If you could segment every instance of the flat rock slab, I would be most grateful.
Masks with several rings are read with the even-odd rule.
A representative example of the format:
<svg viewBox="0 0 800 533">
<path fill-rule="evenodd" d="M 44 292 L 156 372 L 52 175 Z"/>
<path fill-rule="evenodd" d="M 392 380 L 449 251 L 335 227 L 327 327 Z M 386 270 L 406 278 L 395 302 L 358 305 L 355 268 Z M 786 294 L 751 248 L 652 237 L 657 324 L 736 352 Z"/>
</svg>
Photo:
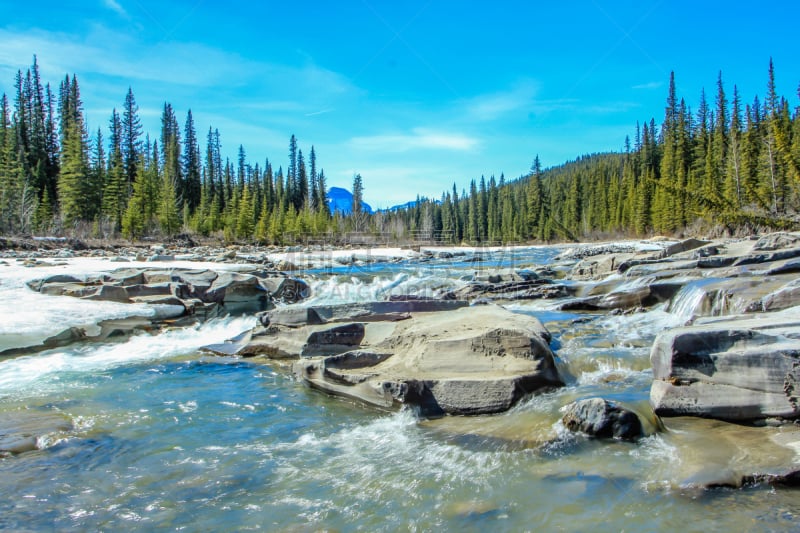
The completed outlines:
<svg viewBox="0 0 800 533">
<path fill-rule="evenodd" d="M 333 356 L 300 361 L 294 364 L 294 373 L 307 384 L 333 394 L 349 397 L 380 407 L 389 408 L 407 405 L 415 407 L 425 416 L 484 414 L 505 411 L 524 397 L 543 389 L 564 385 L 556 369 L 552 353 L 544 337 L 545 327 L 535 318 L 513 313 L 497 306 L 488 305 L 462 308 L 448 312 L 415 314 L 410 319 L 392 324 L 390 331 L 382 324 L 367 323 L 365 335 L 370 338 L 370 327 L 383 327 L 383 331 L 370 346 Z"/>
<path fill-rule="evenodd" d="M 365 322 L 373 322 L 403 320 L 409 318 L 412 313 L 426 313 L 450 311 L 468 306 L 468 302 L 459 300 L 402 300 L 400 301 L 380 301 L 331 305 L 301 306 L 286 307 L 260 314 L 259 319 L 264 326 L 275 325 L 293 327 L 298 327 L 331 323 L 356 321 Z"/>
<path fill-rule="evenodd" d="M 795 307 L 779 313 L 766 314 L 753 317 L 742 316 L 708 320 L 692 326 L 672 329 L 659 334 L 654 342 L 651 354 L 654 378 L 649 399 L 657 415 L 664 416 L 677 416 L 686 415 L 738 421 L 749 421 L 772 417 L 794 419 L 798 417 L 798 399 L 800 392 L 800 308 Z"/>
</svg>

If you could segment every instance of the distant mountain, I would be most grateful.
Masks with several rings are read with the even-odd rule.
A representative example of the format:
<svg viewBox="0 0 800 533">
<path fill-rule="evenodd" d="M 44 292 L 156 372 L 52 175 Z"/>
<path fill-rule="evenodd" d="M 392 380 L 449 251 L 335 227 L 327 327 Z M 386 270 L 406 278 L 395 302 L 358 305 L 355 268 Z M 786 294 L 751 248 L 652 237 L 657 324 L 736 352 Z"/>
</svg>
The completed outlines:
<svg viewBox="0 0 800 533">
<path fill-rule="evenodd" d="M 414 200 L 407 202 L 403 204 L 399 204 L 382 210 L 383 211 L 394 212 L 409 209 L 415 207 L 419 202 L 423 202 L 427 201 L 427 198 L 421 198 L 418 200 Z M 433 203 L 437 205 L 441 204 L 441 200 L 435 200 Z"/>
<path fill-rule="evenodd" d="M 415 200 L 408 202 L 390 207 L 384 210 L 385 211 L 393 212 L 397 211 L 411 208 L 417 205 L 417 201 Z"/>
<path fill-rule="evenodd" d="M 327 200 L 330 211 L 332 214 L 337 211 L 345 215 L 350 214 L 352 209 L 353 196 L 351 192 L 345 189 L 337 187 L 331 187 L 327 192 Z M 361 205 L 363 210 L 368 213 L 373 213 L 373 210 L 370 205 L 362 201 Z"/>
</svg>

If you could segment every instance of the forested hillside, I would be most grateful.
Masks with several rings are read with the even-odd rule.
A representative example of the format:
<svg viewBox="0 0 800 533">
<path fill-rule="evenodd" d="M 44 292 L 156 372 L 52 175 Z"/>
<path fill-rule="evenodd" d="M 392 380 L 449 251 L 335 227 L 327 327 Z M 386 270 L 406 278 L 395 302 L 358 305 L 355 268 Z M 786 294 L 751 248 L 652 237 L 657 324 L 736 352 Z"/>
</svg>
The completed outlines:
<svg viewBox="0 0 800 533">
<path fill-rule="evenodd" d="M 735 85 L 729 97 L 719 74 L 713 105 L 702 92 L 696 112 L 676 94 L 674 75 L 670 79 L 663 121 L 659 127 L 653 119 L 636 126 L 633 141 L 626 137 L 624 153 L 595 154 L 544 171 L 535 157 L 530 174 L 506 184 L 503 177 L 472 181 L 467 192 L 453 188 L 436 201 L 424 200 L 411 209 L 394 215 L 401 221 L 390 221 L 388 228 L 407 227 L 425 234 L 432 232 L 448 239 L 487 242 L 571 240 L 622 235 L 672 234 L 694 228 L 727 232 L 756 229 L 798 227 L 800 206 L 800 105 L 791 110 L 787 99 L 776 94 L 774 67 L 769 61 L 766 98 L 743 103 Z"/>
<path fill-rule="evenodd" d="M 287 170 L 268 161 L 251 163 L 240 144 L 236 161 L 222 158 L 219 131 L 209 127 L 203 151 L 190 110 L 181 127 L 170 103 L 164 103 L 159 136 L 143 133 L 133 91 L 128 91 L 120 111 L 111 110 L 108 127 L 88 132 L 76 75 L 64 77 L 55 94 L 49 84 L 43 84 L 35 57 L 31 69 L 16 75 L 14 96 L 3 95 L 0 104 L 0 228 L 1 232 L 136 238 L 151 235 L 167 236 L 183 231 L 245 242 L 284 243 L 303 237 L 338 236 L 351 231 L 379 233 L 383 238 L 483 243 L 565 240 L 621 235 L 673 234 L 694 227 L 716 227 L 730 231 L 754 227 L 795 228 L 800 204 L 800 105 L 791 110 L 789 101 L 775 92 L 775 72 L 770 60 L 764 98 L 743 103 L 735 85 L 729 96 L 720 73 L 712 104 L 702 92 L 696 111 L 676 94 L 674 75 L 670 81 L 663 120 L 659 126 L 654 119 L 636 125 L 632 140 L 626 137 L 624 153 L 590 155 L 544 171 L 536 156 L 529 175 L 507 182 L 503 176 L 472 180 L 467 190 L 455 185 L 439 199 L 420 199 L 407 209 L 369 214 L 356 205 L 349 216 L 328 212 L 326 179 L 313 146 L 306 157 L 293 134 L 289 139 Z M 359 174 L 353 178 L 355 198 L 362 202 L 364 182 Z"/>
</svg>

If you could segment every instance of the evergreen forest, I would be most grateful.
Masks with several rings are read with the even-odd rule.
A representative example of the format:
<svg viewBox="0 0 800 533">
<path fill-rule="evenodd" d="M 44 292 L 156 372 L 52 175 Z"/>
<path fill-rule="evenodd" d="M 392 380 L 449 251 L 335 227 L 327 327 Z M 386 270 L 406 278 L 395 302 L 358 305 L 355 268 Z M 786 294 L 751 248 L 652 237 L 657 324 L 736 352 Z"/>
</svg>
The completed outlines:
<svg viewBox="0 0 800 533">
<path fill-rule="evenodd" d="M 6 234 L 138 239 L 145 237 L 167 237 L 183 233 L 241 243 L 280 244 L 327 239 L 340 242 L 348 235 L 372 236 L 387 242 L 498 243 L 543 242 L 712 231 L 732 233 L 764 229 L 796 229 L 800 222 L 800 104 L 792 109 L 787 98 L 776 93 L 774 67 L 770 59 L 764 97 L 743 103 L 736 86 L 727 91 L 720 72 L 712 99 L 702 92 L 695 110 L 676 94 L 674 73 L 670 76 L 665 108 L 660 124 L 653 117 L 636 125 L 632 137 L 625 138 L 623 152 L 588 155 L 545 170 L 535 156 L 529 174 L 506 181 L 505 176 L 475 179 L 460 190 L 456 184 L 439 198 L 419 198 L 404 208 L 368 213 L 361 209 L 366 182 L 358 173 L 353 180 L 354 203 L 349 213 L 329 212 L 326 178 L 313 145 L 305 154 L 294 135 L 289 136 L 287 165 L 249 161 L 242 144 L 234 161 L 222 155 L 220 131 L 209 126 L 203 144 L 190 110 L 180 125 L 171 103 L 164 103 L 158 135 L 143 131 L 133 90 L 129 89 L 120 108 L 111 110 L 107 126 L 88 131 L 77 76 L 67 74 L 55 90 L 41 79 L 35 56 L 31 68 L 16 73 L 13 93 L 0 99 L 0 232 Z"/>
</svg>

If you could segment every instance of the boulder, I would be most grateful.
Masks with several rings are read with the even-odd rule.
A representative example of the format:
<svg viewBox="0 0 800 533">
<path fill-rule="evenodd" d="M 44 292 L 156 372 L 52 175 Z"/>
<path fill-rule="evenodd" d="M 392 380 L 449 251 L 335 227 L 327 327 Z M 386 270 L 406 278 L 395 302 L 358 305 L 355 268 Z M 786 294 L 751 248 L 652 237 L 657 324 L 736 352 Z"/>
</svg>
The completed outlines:
<svg viewBox="0 0 800 533">
<path fill-rule="evenodd" d="M 737 421 L 749 421 L 773 417 L 792 419 L 797 418 L 799 389 L 797 383 L 800 376 L 800 310 L 793 308 L 786 311 L 749 318 L 739 317 L 711 320 L 691 326 L 672 329 L 661 333 L 655 339 L 651 353 L 654 380 L 651 387 L 650 400 L 657 416 L 676 416 L 687 415 Z"/>
<path fill-rule="evenodd" d="M 378 407 L 389 408 L 405 405 L 416 407 L 423 416 L 488 414 L 507 410 L 522 398 L 543 389 L 564 385 L 555 366 L 553 355 L 542 334 L 545 329 L 537 319 L 490 305 L 462 308 L 446 312 L 413 314 L 411 318 L 402 322 L 365 324 L 365 340 L 360 349 L 333 356 L 298 361 L 293 368 L 299 379 L 311 386 L 333 394 L 353 398 Z"/>
<path fill-rule="evenodd" d="M 697 249 L 705 246 L 711 244 L 709 241 L 702 241 L 694 238 L 690 238 L 683 241 L 668 245 L 661 254 L 662 257 L 669 257 L 681 253 Z"/>
<path fill-rule="evenodd" d="M 289 304 L 296 303 L 307 298 L 310 294 L 310 288 L 307 283 L 298 279 L 285 276 L 278 273 L 271 273 L 264 275 L 257 273 L 252 273 L 259 278 L 261 284 L 270 294 L 273 300 Z"/>
<path fill-rule="evenodd" d="M 796 233 L 778 232 L 762 236 L 753 246 L 753 251 L 772 251 L 797 246 L 800 242 L 800 234 Z"/>
<path fill-rule="evenodd" d="M 574 402 L 566 406 L 563 411 L 562 423 L 571 431 L 584 433 L 590 436 L 598 438 L 613 438 L 632 441 L 645 436 L 643 425 L 637 414 L 613 402 L 600 398 L 591 398 Z"/>
<path fill-rule="evenodd" d="M 205 294 L 203 300 L 209 302 L 221 303 L 248 302 L 262 300 L 266 300 L 267 295 L 266 291 L 255 276 L 230 272 L 221 272 L 216 278 Z"/>
</svg>

